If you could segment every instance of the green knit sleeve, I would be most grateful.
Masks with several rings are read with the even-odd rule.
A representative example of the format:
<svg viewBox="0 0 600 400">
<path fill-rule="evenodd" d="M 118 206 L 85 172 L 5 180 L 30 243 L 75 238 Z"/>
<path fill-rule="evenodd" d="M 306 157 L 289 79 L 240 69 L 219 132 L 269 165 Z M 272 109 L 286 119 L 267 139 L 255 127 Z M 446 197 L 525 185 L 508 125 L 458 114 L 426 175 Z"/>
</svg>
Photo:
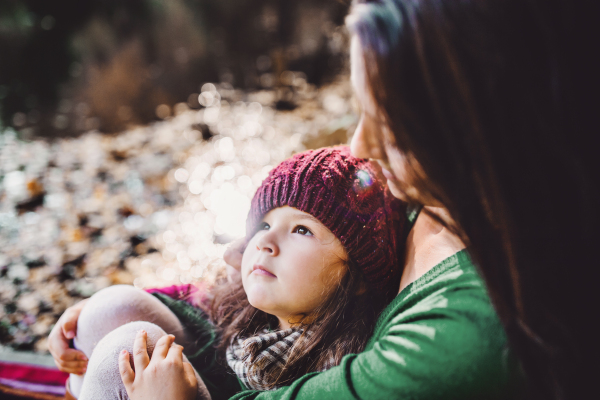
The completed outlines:
<svg viewBox="0 0 600 400">
<path fill-rule="evenodd" d="M 451 265 L 441 265 L 433 270 L 416 285 L 406 289 L 394 303 L 384 311 L 371 341 L 363 353 L 345 356 L 340 365 L 322 373 L 309 374 L 294 382 L 291 386 L 268 392 L 245 391 L 236 395 L 233 399 L 329 399 L 333 400 L 352 399 L 411 399 L 415 400 L 456 399 L 506 399 L 514 386 L 516 364 L 507 350 L 506 339 L 499 321 L 490 303 L 482 283 L 473 268 L 460 268 L 459 257 L 449 261 Z"/>
</svg>

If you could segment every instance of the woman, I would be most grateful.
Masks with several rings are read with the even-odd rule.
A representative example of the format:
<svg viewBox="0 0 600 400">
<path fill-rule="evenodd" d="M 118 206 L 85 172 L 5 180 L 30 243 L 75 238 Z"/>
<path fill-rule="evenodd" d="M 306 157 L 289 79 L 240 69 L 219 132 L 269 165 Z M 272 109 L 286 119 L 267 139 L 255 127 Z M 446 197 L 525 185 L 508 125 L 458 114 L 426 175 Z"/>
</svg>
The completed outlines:
<svg viewBox="0 0 600 400">
<path fill-rule="evenodd" d="M 455 232 L 468 247 L 477 264 L 521 366 L 528 391 L 525 398 L 556 399 L 580 399 L 595 391 L 592 387 L 598 350 L 586 305 L 599 303 L 593 295 L 596 283 L 588 274 L 598 263 L 593 247 L 598 244 L 598 159 L 594 142 L 599 90 L 597 57 L 590 53 L 597 45 L 597 11 L 591 1 L 542 1 L 357 0 L 347 21 L 352 35 L 352 79 L 363 111 L 352 145 L 355 156 L 379 159 L 393 194 L 410 202 L 442 206 L 448 213 L 425 207 L 414 228 L 417 237 L 419 225 L 428 219 L 443 232 Z M 436 241 L 435 229 L 418 238 L 413 237 L 415 259 L 430 253 L 422 248 L 431 240 L 431 250 L 451 249 Z M 409 251 L 400 289 L 434 264 L 426 261 L 414 272 Z"/>
<path fill-rule="evenodd" d="M 443 204 L 452 219 L 439 218 L 443 224 L 460 235 L 476 261 L 514 349 L 518 356 L 531 392 L 527 398 L 584 398 L 594 381 L 592 363 L 598 353 L 585 304 L 593 304 L 594 280 L 584 278 L 597 262 L 593 247 L 598 243 L 598 164 L 593 143 L 598 103 L 597 57 L 588 56 L 598 37 L 591 19 L 598 15 L 587 2 L 485 1 L 383 1 L 356 1 L 348 21 L 353 37 L 353 77 L 364 115 L 354 138 L 353 149 L 356 156 L 380 159 L 387 172 L 389 186 L 399 197 L 428 204 Z"/>
<path fill-rule="evenodd" d="M 530 392 L 526 398 L 584 398 L 593 381 L 591 361 L 597 353 L 584 304 L 591 304 L 592 283 L 585 271 L 597 264 L 590 245 L 598 242 L 597 177 L 598 166 L 587 130 L 598 102 L 587 101 L 598 86 L 595 75 L 599 68 L 588 55 L 597 37 L 586 32 L 596 14 L 583 2 L 451 0 L 355 1 L 348 23 L 353 39 L 353 82 L 364 111 L 352 145 L 355 155 L 381 160 L 391 189 L 398 197 L 426 205 L 408 236 L 399 297 L 408 297 L 417 283 L 422 287 L 447 259 L 458 265 L 452 280 L 434 282 L 445 295 L 475 294 L 466 302 L 443 306 L 443 298 L 419 318 L 397 325 L 405 330 L 398 336 L 375 341 L 369 351 L 351 357 L 339 367 L 300 379 L 294 386 L 269 393 L 241 393 L 240 398 L 514 398 L 515 369 L 509 356 L 499 361 L 503 339 L 494 322 L 462 250 L 466 246 L 476 262 L 521 365 Z M 420 321 L 431 320 L 442 325 L 433 336 L 434 351 L 424 351 L 410 339 Z M 469 340 L 461 342 L 451 323 L 457 317 L 462 327 L 471 327 Z M 378 351 L 385 361 L 376 368 L 368 363 L 370 351 Z M 479 304 L 475 319 L 459 319 L 472 314 L 458 306 Z M 476 324 L 484 317 L 492 330 Z M 235 265 L 235 253 L 230 253 L 230 264 Z M 426 339 L 427 329 L 418 331 Z M 483 346 L 489 339 L 495 346 Z"/>
</svg>

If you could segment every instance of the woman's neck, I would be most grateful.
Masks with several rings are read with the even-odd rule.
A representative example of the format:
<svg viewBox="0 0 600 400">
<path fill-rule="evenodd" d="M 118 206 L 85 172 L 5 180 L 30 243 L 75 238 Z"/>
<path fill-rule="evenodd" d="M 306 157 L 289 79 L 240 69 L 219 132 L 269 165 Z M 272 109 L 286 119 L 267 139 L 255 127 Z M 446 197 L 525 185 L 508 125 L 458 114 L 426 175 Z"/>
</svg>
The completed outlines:
<svg viewBox="0 0 600 400">
<path fill-rule="evenodd" d="M 444 220 L 449 221 L 449 216 L 446 210 L 438 207 L 424 207 L 418 217 L 407 238 L 404 264 L 404 268 L 400 283 L 399 292 L 423 275 L 446 258 L 465 248 L 466 247 L 463 242 L 428 213 L 436 214 Z"/>
</svg>

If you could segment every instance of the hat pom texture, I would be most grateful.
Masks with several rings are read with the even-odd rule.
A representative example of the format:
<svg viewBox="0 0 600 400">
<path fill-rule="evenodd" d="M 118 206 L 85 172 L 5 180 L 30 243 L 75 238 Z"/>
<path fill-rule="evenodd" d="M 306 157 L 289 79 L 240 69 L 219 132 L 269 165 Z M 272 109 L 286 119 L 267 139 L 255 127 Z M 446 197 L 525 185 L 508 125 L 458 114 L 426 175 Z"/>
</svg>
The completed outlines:
<svg viewBox="0 0 600 400">
<path fill-rule="evenodd" d="M 404 204 L 392 196 L 378 177 L 375 169 L 369 161 L 353 157 L 347 145 L 306 151 L 299 153 L 284 161 L 272 170 L 254 195 L 247 221 L 247 241 L 253 237 L 264 215 L 274 208 L 289 206 L 312 215 L 323 223 L 340 241 L 346 250 L 350 258 L 361 271 L 367 284 L 375 288 L 383 288 L 389 283 L 397 280 L 400 274 L 399 257 L 402 253 L 399 248 L 398 237 L 405 223 Z"/>
</svg>

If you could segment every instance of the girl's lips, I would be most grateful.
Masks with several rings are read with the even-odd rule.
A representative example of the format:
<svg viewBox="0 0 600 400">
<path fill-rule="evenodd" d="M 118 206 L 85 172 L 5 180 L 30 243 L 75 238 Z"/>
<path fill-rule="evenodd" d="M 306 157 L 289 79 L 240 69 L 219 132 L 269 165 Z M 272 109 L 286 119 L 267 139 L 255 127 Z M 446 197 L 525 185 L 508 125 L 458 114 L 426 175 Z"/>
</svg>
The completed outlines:
<svg viewBox="0 0 600 400">
<path fill-rule="evenodd" d="M 254 264 L 252 273 L 272 277 L 276 277 L 276 275 L 275 275 L 269 271 L 264 267 L 260 265 L 255 265 Z"/>
</svg>

